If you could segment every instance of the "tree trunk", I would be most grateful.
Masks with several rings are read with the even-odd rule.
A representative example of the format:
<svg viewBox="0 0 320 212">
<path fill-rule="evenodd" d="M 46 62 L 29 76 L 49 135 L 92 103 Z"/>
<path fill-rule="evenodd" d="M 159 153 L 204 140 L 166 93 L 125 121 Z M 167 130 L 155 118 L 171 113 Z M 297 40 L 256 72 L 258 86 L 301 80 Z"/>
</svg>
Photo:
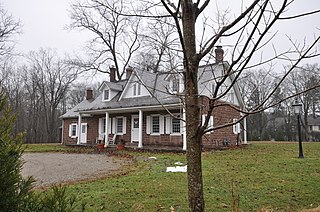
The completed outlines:
<svg viewBox="0 0 320 212">
<path fill-rule="evenodd" d="M 184 52 L 185 85 L 186 97 L 185 96 L 186 116 L 187 151 L 188 173 L 188 189 L 189 207 L 190 211 L 196 212 L 204 211 L 203 182 L 202 178 L 201 157 L 201 135 L 199 131 L 199 127 L 194 126 L 200 126 L 201 122 L 200 121 L 201 113 L 199 104 L 197 76 L 199 63 L 196 52 L 195 31 L 195 19 L 196 21 L 195 9 L 192 0 L 185 0 L 182 5 L 183 12 L 182 21 L 183 26 Z"/>
</svg>

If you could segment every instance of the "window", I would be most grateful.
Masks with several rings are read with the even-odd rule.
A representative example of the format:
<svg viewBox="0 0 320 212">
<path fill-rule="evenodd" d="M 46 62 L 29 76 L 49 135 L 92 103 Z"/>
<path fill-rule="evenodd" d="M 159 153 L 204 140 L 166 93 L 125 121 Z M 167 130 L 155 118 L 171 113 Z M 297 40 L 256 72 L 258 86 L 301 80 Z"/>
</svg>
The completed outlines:
<svg viewBox="0 0 320 212">
<path fill-rule="evenodd" d="M 152 131 L 150 132 L 155 133 L 160 133 L 160 117 L 158 116 L 152 116 L 151 126 L 153 127 L 151 127 Z"/>
<path fill-rule="evenodd" d="M 109 100 L 110 96 L 110 92 L 107 88 L 105 91 L 104 89 L 103 100 Z"/>
<path fill-rule="evenodd" d="M 141 95 L 141 84 L 139 83 L 134 83 L 133 86 L 133 96 L 137 96 Z"/>
<path fill-rule="evenodd" d="M 117 133 L 123 133 L 123 118 L 122 117 L 120 118 L 115 119 L 117 120 L 117 126 L 116 124 Z"/>
<path fill-rule="evenodd" d="M 173 78 L 172 77 L 171 85 L 171 89 L 173 93 L 177 93 L 179 90 L 179 79 Z"/>
<path fill-rule="evenodd" d="M 75 138 L 76 136 L 77 138 L 77 124 L 72 124 L 70 125 L 69 126 L 69 137 Z"/>
<path fill-rule="evenodd" d="M 212 132 L 213 126 L 214 128 L 214 123 L 213 116 L 210 116 L 208 124 L 206 130 L 212 130 L 207 132 L 208 133 Z M 206 115 L 203 114 L 202 117 L 202 124 L 204 124 L 205 123 Z"/>
<path fill-rule="evenodd" d="M 212 97 L 214 95 L 215 89 L 215 84 L 216 83 L 212 82 L 208 85 L 211 87 L 209 87 Z"/>
<path fill-rule="evenodd" d="M 180 129 L 181 131 L 181 124 L 180 119 L 176 118 L 172 118 L 172 133 L 181 133 Z"/>
<path fill-rule="evenodd" d="M 241 130 L 240 124 L 237 119 L 233 119 L 233 123 L 234 123 L 233 128 L 233 132 L 234 134 L 238 134 L 242 131 Z"/>
</svg>

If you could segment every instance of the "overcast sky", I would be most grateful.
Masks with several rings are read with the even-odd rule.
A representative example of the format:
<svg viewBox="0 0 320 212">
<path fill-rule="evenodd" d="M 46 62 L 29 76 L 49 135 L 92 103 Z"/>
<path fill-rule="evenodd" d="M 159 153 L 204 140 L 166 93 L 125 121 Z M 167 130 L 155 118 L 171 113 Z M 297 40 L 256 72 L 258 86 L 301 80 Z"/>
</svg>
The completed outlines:
<svg viewBox="0 0 320 212">
<path fill-rule="evenodd" d="M 70 20 L 68 12 L 68 8 L 71 0 L 1 0 L 2 6 L 15 18 L 20 20 L 23 25 L 23 34 L 17 38 L 18 43 L 17 50 L 21 52 L 26 53 L 32 50 L 37 50 L 41 47 L 49 47 L 57 49 L 60 54 L 67 53 L 72 54 L 74 51 L 78 53 L 82 51 L 86 41 L 89 39 L 89 33 L 82 31 L 72 31 L 64 30 L 65 26 L 69 24 Z M 319 35 L 319 25 L 320 15 L 314 15 L 306 19 L 300 20 L 294 24 L 290 22 L 283 22 L 278 26 L 280 30 L 281 35 L 284 39 L 286 34 L 290 34 L 295 39 L 301 40 L 306 36 L 310 41 L 315 34 Z M 290 12 L 292 14 L 305 11 L 311 11 L 316 9 L 320 9 L 320 0 L 297 0 L 293 8 Z M 217 0 L 219 7 L 226 7 L 240 11 L 241 0 Z M 289 42 L 287 41 L 277 41 L 282 44 Z M 253 2 L 249 0 L 243 0 L 246 2 Z"/>
<path fill-rule="evenodd" d="M 68 9 L 70 2 L 69 0 L 1 0 L 1 3 L 8 12 L 8 13 L 13 15 L 14 18 L 21 21 L 23 25 L 23 34 L 17 38 L 18 43 L 17 47 L 18 51 L 25 53 L 29 52 L 31 50 L 37 50 L 41 47 L 49 47 L 57 49 L 62 54 L 65 52 L 71 54 L 75 51 L 81 51 L 89 37 L 88 33 L 76 31 L 65 30 L 65 26 L 69 24 L 70 20 L 68 12 Z"/>
</svg>

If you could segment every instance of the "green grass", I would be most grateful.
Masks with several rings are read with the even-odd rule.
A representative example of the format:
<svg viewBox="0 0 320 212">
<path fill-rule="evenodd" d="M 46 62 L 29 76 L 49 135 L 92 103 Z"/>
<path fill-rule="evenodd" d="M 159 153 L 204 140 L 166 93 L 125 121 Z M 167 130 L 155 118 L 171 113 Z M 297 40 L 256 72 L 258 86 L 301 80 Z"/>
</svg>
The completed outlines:
<svg viewBox="0 0 320 212">
<path fill-rule="evenodd" d="M 274 211 L 298 211 L 305 208 L 314 208 L 320 206 L 320 143 L 303 143 L 305 159 L 298 159 L 298 143 L 255 143 L 241 149 L 210 152 L 203 153 L 203 167 L 204 189 L 206 205 L 206 211 L 230 211 L 234 201 L 239 203 L 239 211 L 257 211 L 262 208 Z M 187 178 L 186 173 L 165 173 L 166 166 L 174 166 L 174 162 L 178 161 L 186 163 L 185 154 L 168 154 L 134 153 L 128 152 L 136 158 L 127 174 L 121 174 L 92 182 L 84 182 L 68 186 L 68 191 L 76 195 L 80 205 L 82 201 L 87 202 L 87 211 L 170 211 L 171 206 L 177 211 L 188 211 L 187 198 Z M 158 160 L 144 160 L 150 156 L 155 156 Z M 124 172 L 129 168 L 123 167 Z"/>
<path fill-rule="evenodd" d="M 24 148 L 25 148 L 24 152 L 30 153 L 31 152 L 68 152 L 73 153 L 71 152 L 87 153 L 91 153 L 95 151 L 96 150 L 92 147 L 93 148 L 87 147 L 69 147 L 58 143 L 54 143 L 52 144 L 24 144 Z"/>
</svg>

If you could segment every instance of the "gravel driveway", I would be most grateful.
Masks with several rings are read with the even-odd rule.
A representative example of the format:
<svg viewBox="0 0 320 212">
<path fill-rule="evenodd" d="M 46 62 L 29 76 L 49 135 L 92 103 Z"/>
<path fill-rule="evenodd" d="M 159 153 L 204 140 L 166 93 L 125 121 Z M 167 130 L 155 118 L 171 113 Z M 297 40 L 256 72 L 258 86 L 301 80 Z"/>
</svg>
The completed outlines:
<svg viewBox="0 0 320 212">
<path fill-rule="evenodd" d="M 32 176 L 36 179 L 35 187 L 41 187 L 59 183 L 75 182 L 76 181 L 95 178 L 104 176 L 109 175 L 115 172 L 120 170 L 122 165 L 129 162 L 124 159 L 120 159 L 108 155 L 102 154 L 87 154 L 41 153 L 24 153 L 22 157 L 26 163 L 23 166 L 22 174 L 24 177 L 28 176 Z"/>
</svg>

